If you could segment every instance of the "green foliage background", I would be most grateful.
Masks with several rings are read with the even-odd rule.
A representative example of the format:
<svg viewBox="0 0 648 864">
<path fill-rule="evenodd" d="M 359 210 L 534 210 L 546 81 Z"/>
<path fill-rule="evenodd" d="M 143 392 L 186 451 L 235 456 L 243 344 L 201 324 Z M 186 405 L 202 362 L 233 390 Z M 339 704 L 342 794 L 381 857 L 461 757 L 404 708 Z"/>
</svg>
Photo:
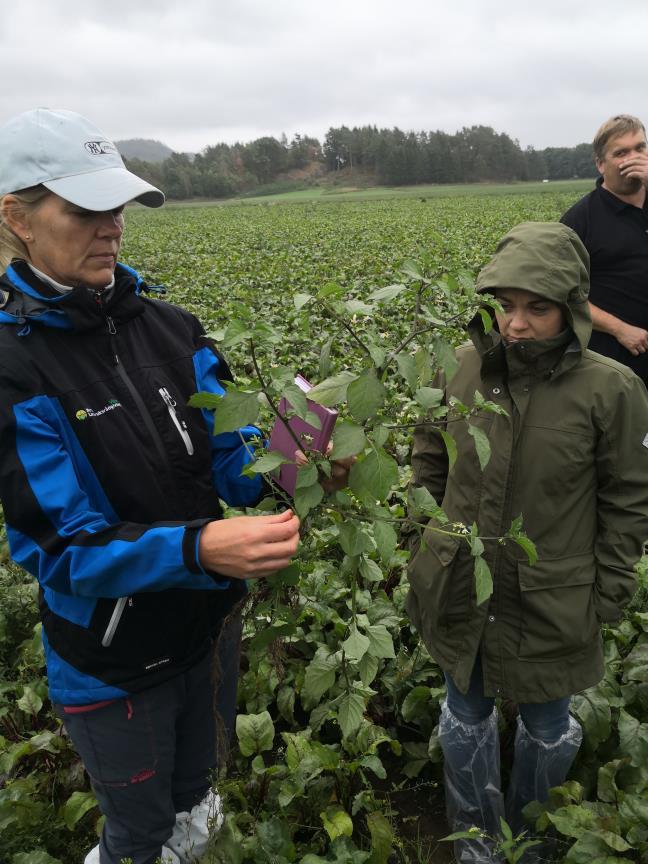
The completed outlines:
<svg viewBox="0 0 648 864">
<path fill-rule="evenodd" d="M 475 309 L 472 280 L 506 230 L 521 221 L 556 219 L 577 195 L 550 191 L 532 194 L 352 202 L 168 208 L 160 212 L 129 209 L 123 259 L 152 283 L 167 285 L 170 300 L 194 310 L 225 350 L 239 383 L 230 396 L 251 406 L 263 425 L 273 422 L 266 401 L 257 399 L 259 371 L 271 396 L 280 396 L 296 370 L 315 382 L 344 373 L 362 385 L 330 388 L 344 420 L 334 442 L 340 453 L 359 453 L 352 490 L 319 501 L 316 467 L 301 471 L 299 507 L 306 527 L 297 563 L 252 591 L 245 613 L 245 639 L 236 740 L 228 774 L 218 785 L 226 800 L 227 820 L 206 860 L 228 862 L 367 862 L 443 860 L 450 852 L 436 845 L 446 827 L 425 820 L 425 812 L 440 808 L 440 754 L 435 732 L 444 687 L 440 670 L 420 645 L 404 614 L 406 547 L 398 542 L 398 529 L 405 525 L 411 423 L 438 404 L 431 381 L 434 370 L 449 363 L 448 346 L 464 339 L 461 325 Z M 33 582 L 8 563 L 5 548 L 0 580 L 0 860 L 15 864 L 80 861 L 101 822 L 80 766 L 47 702 Z M 576 697 L 573 707 L 585 729 L 585 741 L 571 780 L 533 814 L 538 832 L 554 826 L 561 855 L 574 864 L 648 859 L 648 591 L 644 569 L 641 589 L 621 626 L 604 631 L 608 671 L 602 684 Z M 412 318 L 423 296 L 430 331 L 411 342 L 399 360 L 389 354 L 411 334 Z M 475 528 L 465 536 L 478 558 L 479 540 Z M 419 501 L 422 512 L 433 513 L 433 502 Z"/>
</svg>

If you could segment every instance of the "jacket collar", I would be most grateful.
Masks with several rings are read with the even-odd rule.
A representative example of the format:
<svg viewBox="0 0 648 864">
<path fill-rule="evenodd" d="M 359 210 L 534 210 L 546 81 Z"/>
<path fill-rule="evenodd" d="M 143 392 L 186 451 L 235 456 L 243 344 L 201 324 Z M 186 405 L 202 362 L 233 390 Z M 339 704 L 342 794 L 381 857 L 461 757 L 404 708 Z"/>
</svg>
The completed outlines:
<svg viewBox="0 0 648 864">
<path fill-rule="evenodd" d="M 580 362 L 582 354 L 580 346 L 572 330 L 568 327 L 552 339 L 536 340 L 527 340 L 506 345 L 499 332 L 493 328 L 487 335 L 484 331 L 482 317 L 478 313 L 468 326 L 469 334 L 482 360 L 481 373 L 482 379 L 496 374 L 510 380 L 524 376 L 539 379 L 552 377 L 560 374 Z"/>
<path fill-rule="evenodd" d="M 105 326 L 106 317 L 111 317 L 117 323 L 122 323 L 144 312 L 144 303 L 140 293 L 148 289 L 136 272 L 122 263 L 116 266 L 114 288 L 104 297 L 101 292 L 95 292 L 84 286 L 78 286 L 64 294 L 59 293 L 49 284 L 38 277 L 24 261 L 13 261 L 0 279 L 4 302 L 0 311 L 0 323 L 17 325 L 24 327 L 34 324 L 81 332 Z"/>
</svg>

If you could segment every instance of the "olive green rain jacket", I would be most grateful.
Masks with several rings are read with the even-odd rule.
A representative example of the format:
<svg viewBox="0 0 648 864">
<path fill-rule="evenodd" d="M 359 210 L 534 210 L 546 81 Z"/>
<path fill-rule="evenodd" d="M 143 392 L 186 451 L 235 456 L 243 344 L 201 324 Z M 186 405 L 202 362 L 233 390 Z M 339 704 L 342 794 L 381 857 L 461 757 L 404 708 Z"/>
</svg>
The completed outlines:
<svg viewBox="0 0 648 864">
<path fill-rule="evenodd" d="M 478 525 L 481 537 L 504 536 L 514 518 L 522 515 L 525 530 L 537 546 L 538 564 L 529 566 L 525 553 L 515 542 L 485 541 L 485 556 L 494 578 L 494 594 L 478 608 L 475 597 L 474 564 L 467 541 L 435 532 L 430 521 L 409 567 L 408 613 L 433 657 L 465 693 L 477 653 L 481 649 L 485 695 L 505 695 L 519 702 L 542 702 L 566 696 L 597 683 L 604 673 L 600 623 L 617 620 L 635 590 L 634 566 L 648 537 L 648 395 L 642 381 L 625 366 L 586 349 L 590 333 L 588 255 L 577 234 L 559 223 L 527 223 L 517 226 L 501 242 L 493 259 L 478 276 L 477 289 L 492 294 L 499 288 L 523 288 L 564 305 L 569 328 L 555 339 L 520 342 L 505 346 L 495 329 L 486 334 L 479 314 L 468 327 L 474 345 L 458 349 L 459 369 L 444 389 L 447 404 L 453 396 L 472 406 L 475 391 L 506 409 L 506 415 L 481 412 L 469 419 L 488 435 L 492 455 L 483 473 L 466 422 L 450 410 L 446 427 L 457 443 L 458 457 L 450 472 L 443 440 L 433 425 L 418 427 L 414 436 L 413 483 L 428 488 L 452 521 Z"/>
</svg>

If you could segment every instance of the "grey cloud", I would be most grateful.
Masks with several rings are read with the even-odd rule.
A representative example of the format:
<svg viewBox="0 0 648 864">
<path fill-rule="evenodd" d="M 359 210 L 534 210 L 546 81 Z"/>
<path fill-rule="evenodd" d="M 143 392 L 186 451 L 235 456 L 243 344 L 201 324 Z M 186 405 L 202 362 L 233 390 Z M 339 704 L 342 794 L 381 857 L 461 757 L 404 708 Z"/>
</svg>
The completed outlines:
<svg viewBox="0 0 648 864">
<path fill-rule="evenodd" d="M 248 140 L 261 135 L 300 132 L 322 136 L 330 124 L 398 126 L 406 130 L 443 129 L 452 132 L 465 125 L 484 123 L 518 138 L 524 146 L 570 145 L 590 138 L 602 119 L 619 110 L 641 113 L 647 84 L 642 69 L 648 10 L 643 0 L 627 0 L 622 7 L 598 12 L 588 0 L 503 3 L 459 0 L 444 5 L 426 0 L 358 0 L 308 4 L 294 0 L 183 0 L 158 0 L 154 3 L 115 0 L 103 5 L 72 0 L 24 1 L 3 10 L 0 31 L 0 72 L 10 84 L 0 91 L 0 121 L 35 105 L 64 106 L 88 115 L 112 137 L 158 137 L 177 149 L 197 150 L 221 140 Z"/>
</svg>

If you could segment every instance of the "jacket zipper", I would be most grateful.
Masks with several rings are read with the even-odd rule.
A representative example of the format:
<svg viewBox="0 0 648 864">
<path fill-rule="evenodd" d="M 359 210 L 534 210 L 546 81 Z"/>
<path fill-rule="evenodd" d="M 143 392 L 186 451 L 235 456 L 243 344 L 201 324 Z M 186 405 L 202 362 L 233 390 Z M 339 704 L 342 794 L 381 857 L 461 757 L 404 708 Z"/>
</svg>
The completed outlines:
<svg viewBox="0 0 648 864">
<path fill-rule="evenodd" d="M 193 455 L 194 451 L 194 447 L 188 432 L 186 422 L 178 418 L 176 410 L 176 401 L 171 396 L 167 388 L 161 387 L 158 391 L 167 406 L 167 409 L 173 423 L 180 435 L 187 451 L 188 455 Z"/>
<path fill-rule="evenodd" d="M 109 647 L 112 642 L 118 625 L 123 614 L 124 609 L 127 603 L 132 606 L 133 602 L 131 597 L 122 597 L 117 599 L 111 617 L 101 642 L 103 647 Z"/>
<path fill-rule="evenodd" d="M 163 444 L 151 417 L 140 395 L 128 374 L 121 363 L 116 349 L 115 338 L 117 331 L 112 317 L 105 316 L 115 364 L 117 371 L 132 397 L 157 450 L 163 464 L 167 464 L 168 460 Z M 122 597 L 117 599 L 110 619 L 101 643 L 103 647 L 109 647 L 112 642 L 127 603 L 132 606 L 132 597 Z M 96 299 L 99 306 L 102 306 L 100 294 Z"/>
</svg>

